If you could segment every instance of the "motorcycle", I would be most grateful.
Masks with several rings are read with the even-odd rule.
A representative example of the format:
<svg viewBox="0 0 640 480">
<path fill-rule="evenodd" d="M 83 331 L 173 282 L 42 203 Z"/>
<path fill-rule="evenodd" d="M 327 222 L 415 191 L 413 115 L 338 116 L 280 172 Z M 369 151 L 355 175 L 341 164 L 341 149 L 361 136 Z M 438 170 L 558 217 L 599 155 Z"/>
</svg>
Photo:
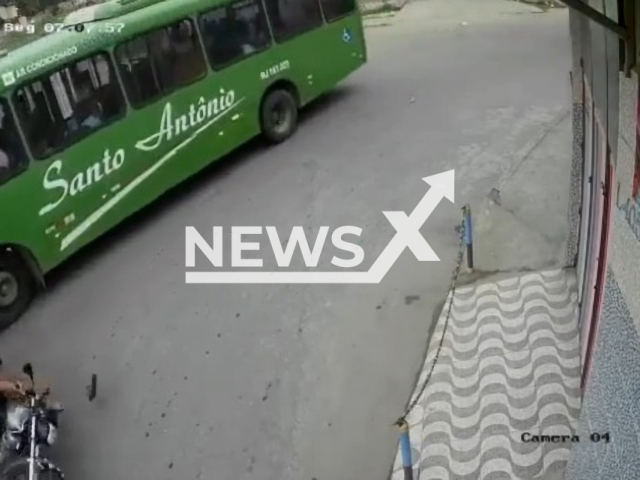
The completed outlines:
<svg viewBox="0 0 640 480">
<path fill-rule="evenodd" d="M 31 364 L 27 364 L 23 367 L 23 371 L 31 381 L 31 386 L 20 399 L 8 401 L 4 433 L 0 439 L 0 480 L 64 480 L 64 474 L 52 461 L 42 454 L 43 447 L 48 447 L 54 445 L 58 437 L 59 415 L 63 410 L 60 406 L 49 401 L 50 393 L 49 387 L 39 392 L 35 387 L 33 368 Z M 97 391 L 97 377 L 94 373 L 87 393 L 90 402 L 95 398 Z"/>
</svg>

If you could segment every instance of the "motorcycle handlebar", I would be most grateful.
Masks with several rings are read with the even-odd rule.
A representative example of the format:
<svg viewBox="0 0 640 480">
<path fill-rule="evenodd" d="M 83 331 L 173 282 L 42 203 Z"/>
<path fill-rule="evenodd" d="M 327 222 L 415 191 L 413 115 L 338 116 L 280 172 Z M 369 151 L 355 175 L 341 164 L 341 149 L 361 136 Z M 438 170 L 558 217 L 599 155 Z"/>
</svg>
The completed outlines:
<svg viewBox="0 0 640 480">
<path fill-rule="evenodd" d="M 34 388 L 28 388 L 22 392 L 18 393 L 13 396 L 15 400 L 23 402 L 29 401 L 29 400 L 33 399 L 37 401 L 39 400 L 43 400 L 47 399 L 50 395 L 50 390 L 51 389 L 47 388 L 39 392 Z"/>
</svg>

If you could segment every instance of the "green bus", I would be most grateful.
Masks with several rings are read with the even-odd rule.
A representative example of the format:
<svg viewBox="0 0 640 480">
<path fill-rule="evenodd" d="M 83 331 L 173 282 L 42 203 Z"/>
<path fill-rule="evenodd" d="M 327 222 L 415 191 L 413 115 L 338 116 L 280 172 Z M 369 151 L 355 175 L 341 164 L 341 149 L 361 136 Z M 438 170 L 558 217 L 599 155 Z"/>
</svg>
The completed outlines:
<svg viewBox="0 0 640 480">
<path fill-rule="evenodd" d="M 274 144 L 286 140 L 296 129 L 298 109 L 313 100 L 366 62 L 366 51 L 362 19 L 354 0 L 114 0 L 70 13 L 63 24 L 45 24 L 47 35 L 0 57 L 0 329 L 17 320 L 44 283 L 44 275 L 87 244 L 171 188 L 246 141 L 260 134 Z"/>
</svg>

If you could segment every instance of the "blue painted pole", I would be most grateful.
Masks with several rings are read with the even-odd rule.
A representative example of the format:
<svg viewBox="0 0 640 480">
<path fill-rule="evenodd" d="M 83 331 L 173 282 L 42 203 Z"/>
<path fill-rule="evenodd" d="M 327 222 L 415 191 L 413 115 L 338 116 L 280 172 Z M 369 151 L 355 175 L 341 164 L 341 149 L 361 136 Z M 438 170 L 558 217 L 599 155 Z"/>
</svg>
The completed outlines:
<svg viewBox="0 0 640 480">
<path fill-rule="evenodd" d="M 467 264 L 469 269 L 473 270 L 473 242 L 472 227 L 471 208 L 468 204 L 463 208 L 464 212 L 465 241 L 466 246 L 467 256 Z"/>
<path fill-rule="evenodd" d="M 400 442 L 403 466 L 404 474 L 404 480 L 413 480 L 413 466 L 409 434 L 409 427 L 406 421 L 402 421 L 399 425 L 400 431 Z"/>
</svg>

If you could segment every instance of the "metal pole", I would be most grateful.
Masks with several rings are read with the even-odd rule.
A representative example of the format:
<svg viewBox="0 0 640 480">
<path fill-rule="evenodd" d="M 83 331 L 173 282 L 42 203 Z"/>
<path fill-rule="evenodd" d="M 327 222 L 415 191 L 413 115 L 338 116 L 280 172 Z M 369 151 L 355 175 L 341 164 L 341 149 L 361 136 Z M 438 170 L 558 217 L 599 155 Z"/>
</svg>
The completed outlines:
<svg viewBox="0 0 640 480">
<path fill-rule="evenodd" d="M 473 270 L 474 266 L 473 257 L 473 242 L 472 229 L 471 208 L 468 204 L 463 207 L 465 236 L 465 241 L 467 253 L 467 265 L 469 269 Z"/>
<path fill-rule="evenodd" d="M 409 428 L 408 424 L 406 420 L 402 420 L 399 424 L 400 432 L 400 442 L 402 457 L 404 476 L 404 480 L 413 480 L 413 464 L 412 460 L 409 433 Z"/>
</svg>

